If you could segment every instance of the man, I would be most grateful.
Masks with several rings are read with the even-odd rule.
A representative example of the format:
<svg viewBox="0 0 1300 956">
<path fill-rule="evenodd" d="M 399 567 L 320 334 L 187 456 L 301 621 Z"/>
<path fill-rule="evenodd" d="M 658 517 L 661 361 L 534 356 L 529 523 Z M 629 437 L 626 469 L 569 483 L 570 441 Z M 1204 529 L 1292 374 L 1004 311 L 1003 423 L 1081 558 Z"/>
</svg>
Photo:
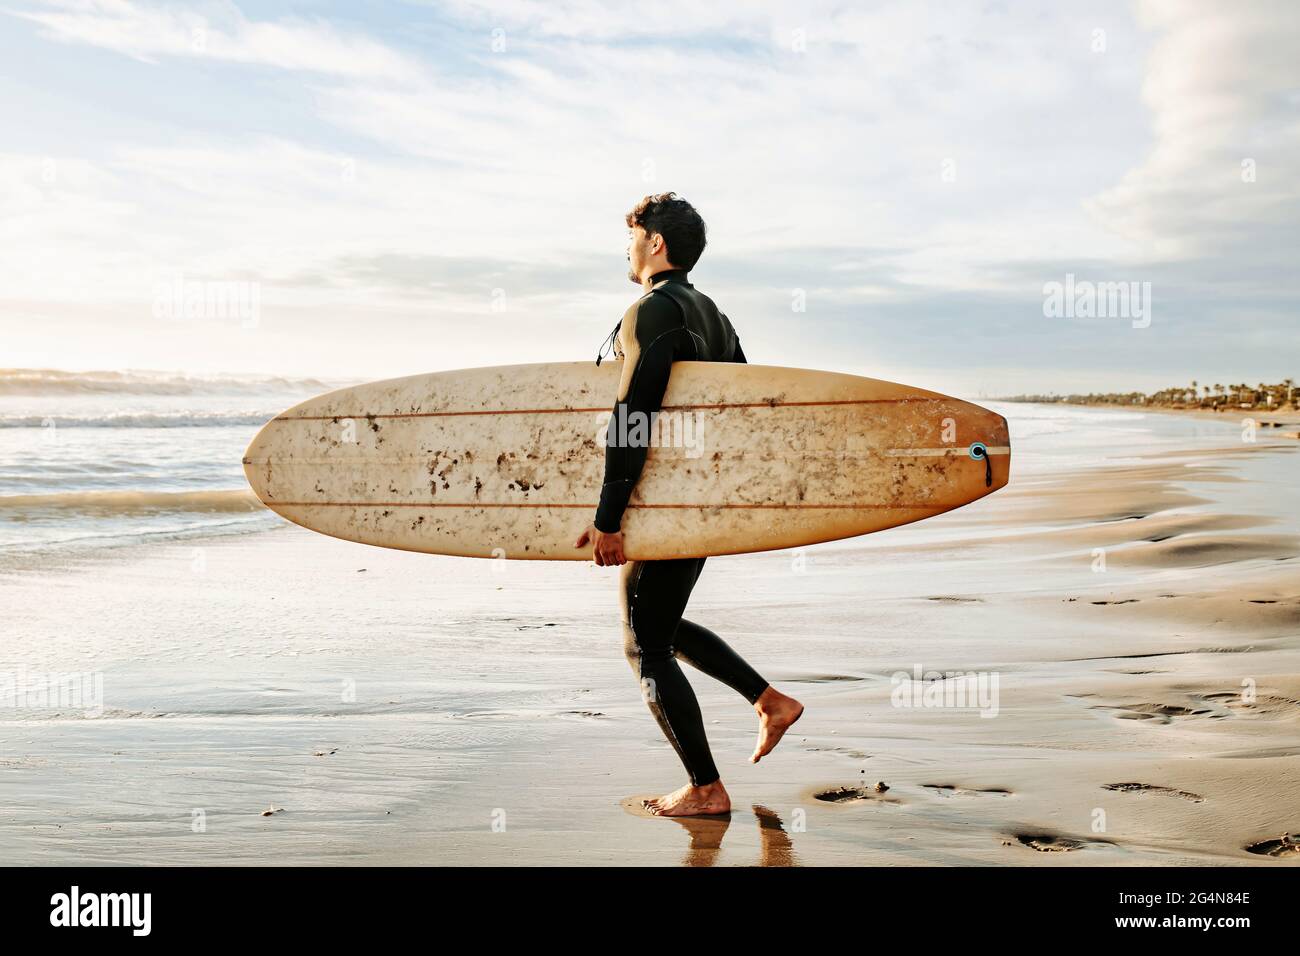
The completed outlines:
<svg viewBox="0 0 1300 956">
<path fill-rule="evenodd" d="M 591 541 L 594 560 L 600 566 L 621 565 L 620 595 L 625 655 L 639 678 L 649 708 L 686 769 L 690 782 L 678 790 L 645 803 L 657 815 L 681 816 L 728 813 L 731 803 L 711 756 L 697 699 L 677 660 L 681 659 L 738 691 L 753 705 L 760 719 L 759 737 L 751 763 L 770 752 L 803 711 L 802 703 L 777 691 L 715 633 L 681 617 L 706 559 L 698 558 L 652 561 L 626 561 L 620 522 L 647 456 L 650 428 L 618 428 L 620 422 L 651 421 L 660 408 L 674 360 L 746 362 L 730 321 L 687 278 L 706 245 L 705 224 L 696 209 L 672 192 L 644 197 L 628 215 L 630 280 L 642 286 L 646 293 L 628 309 L 616 330 L 616 348 L 623 362 L 618 394 L 608 432 L 604 482 L 594 522 L 574 543 L 579 548 Z"/>
</svg>

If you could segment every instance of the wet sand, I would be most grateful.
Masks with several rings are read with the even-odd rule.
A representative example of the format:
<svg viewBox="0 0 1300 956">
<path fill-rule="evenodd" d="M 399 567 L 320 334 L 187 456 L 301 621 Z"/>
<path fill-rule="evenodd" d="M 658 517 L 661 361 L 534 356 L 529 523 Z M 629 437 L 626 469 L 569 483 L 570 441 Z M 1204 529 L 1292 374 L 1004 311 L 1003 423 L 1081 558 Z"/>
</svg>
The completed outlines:
<svg viewBox="0 0 1300 956">
<path fill-rule="evenodd" d="M 103 710 L 6 706 L 0 719 L 0 848 L 9 864 L 127 864 L 1104 865 L 1300 865 L 1300 849 L 1284 836 L 1300 829 L 1300 528 L 1293 492 L 1267 476 L 1294 475 L 1300 445 L 1265 441 L 1169 451 L 1086 472 L 1028 475 L 977 505 L 907 528 L 813 549 L 709 559 L 688 613 L 735 644 L 770 680 L 808 705 L 802 720 L 769 758 L 749 765 L 757 720 L 742 698 L 691 671 L 734 808 L 728 819 L 669 820 L 638 813 L 636 799 L 681 785 L 681 766 L 644 706 L 620 649 L 614 570 L 567 563 L 469 561 L 370 549 L 288 527 L 264 533 L 0 562 L 0 595 L 9 611 L 0 671 L 102 675 Z M 909 706 L 960 682 L 925 680 L 925 672 L 976 674 L 998 682 L 982 706 Z M 893 676 L 917 668 L 924 679 L 904 701 Z"/>
</svg>

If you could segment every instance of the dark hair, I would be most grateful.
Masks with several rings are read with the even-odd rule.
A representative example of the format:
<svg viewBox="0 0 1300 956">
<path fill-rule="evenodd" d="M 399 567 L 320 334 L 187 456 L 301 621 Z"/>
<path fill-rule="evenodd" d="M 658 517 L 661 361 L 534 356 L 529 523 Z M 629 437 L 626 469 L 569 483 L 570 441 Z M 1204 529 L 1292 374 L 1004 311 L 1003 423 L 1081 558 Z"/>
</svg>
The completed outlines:
<svg viewBox="0 0 1300 956">
<path fill-rule="evenodd" d="M 696 265 L 706 245 L 706 226 L 701 216 L 689 202 L 676 196 L 673 192 L 645 196 L 626 216 L 627 227 L 641 226 L 647 234 L 659 234 L 664 240 L 668 249 L 669 261 L 678 268 L 689 271 Z"/>
</svg>

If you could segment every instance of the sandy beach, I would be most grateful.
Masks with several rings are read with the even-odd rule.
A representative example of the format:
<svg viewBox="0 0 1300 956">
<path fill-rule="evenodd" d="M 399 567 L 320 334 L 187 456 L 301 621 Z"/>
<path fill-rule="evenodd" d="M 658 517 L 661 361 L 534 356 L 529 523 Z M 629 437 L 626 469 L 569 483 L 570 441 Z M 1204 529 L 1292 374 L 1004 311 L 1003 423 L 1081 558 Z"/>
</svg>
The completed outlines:
<svg viewBox="0 0 1300 956">
<path fill-rule="evenodd" d="M 1016 450 L 1010 487 L 972 506 L 916 525 L 812 549 L 710 559 L 686 615 L 723 634 L 775 684 L 806 702 L 806 715 L 771 757 L 748 765 L 757 722 L 742 698 L 691 671 L 734 810 L 729 819 L 653 819 L 636 812 L 635 798 L 680 786 L 680 765 L 646 710 L 620 649 L 613 571 L 589 565 L 440 558 L 353 545 L 291 527 L 80 551 L 44 550 L 0 555 L 0 594 L 9 610 L 0 671 L 11 676 L 0 722 L 0 849 L 11 864 L 417 864 L 1295 866 L 1300 854 L 1284 837 L 1300 829 L 1300 528 L 1293 490 L 1295 442 L 1241 442 L 1235 426 L 1152 440 L 1143 415 L 1092 413 L 1114 451 L 1083 460 L 1029 431 L 1009 405 Z M 102 680 L 102 699 L 17 701 L 14 692 L 69 673 Z"/>
</svg>

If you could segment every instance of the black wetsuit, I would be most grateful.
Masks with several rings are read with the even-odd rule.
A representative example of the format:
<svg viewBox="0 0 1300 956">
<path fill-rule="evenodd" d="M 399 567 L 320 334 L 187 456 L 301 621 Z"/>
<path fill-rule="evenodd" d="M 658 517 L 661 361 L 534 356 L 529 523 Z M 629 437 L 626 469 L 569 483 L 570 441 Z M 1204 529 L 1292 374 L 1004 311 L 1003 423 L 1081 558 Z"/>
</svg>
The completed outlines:
<svg viewBox="0 0 1300 956">
<path fill-rule="evenodd" d="M 678 664 L 679 658 L 742 694 L 752 705 L 769 684 L 713 631 L 681 618 L 706 558 L 626 562 L 621 569 L 620 598 L 625 654 L 641 682 L 643 698 L 696 786 L 718 780 L 695 693 Z M 635 412 L 650 418 L 659 411 L 674 360 L 746 362 L 733 326 L 708 297 L 694 289 L 681 269 L 654 274 L 651 290 L 629 308 L 616 331 L 624 362 L 619 393 L 607 438 L 605 477 L 594 526 L 605 532 L 616 532 L 647 457 L 647 444 L 635 441 L 636 428 L 618 429 L 618 421 L 633 421 Z"/>
</svg>

